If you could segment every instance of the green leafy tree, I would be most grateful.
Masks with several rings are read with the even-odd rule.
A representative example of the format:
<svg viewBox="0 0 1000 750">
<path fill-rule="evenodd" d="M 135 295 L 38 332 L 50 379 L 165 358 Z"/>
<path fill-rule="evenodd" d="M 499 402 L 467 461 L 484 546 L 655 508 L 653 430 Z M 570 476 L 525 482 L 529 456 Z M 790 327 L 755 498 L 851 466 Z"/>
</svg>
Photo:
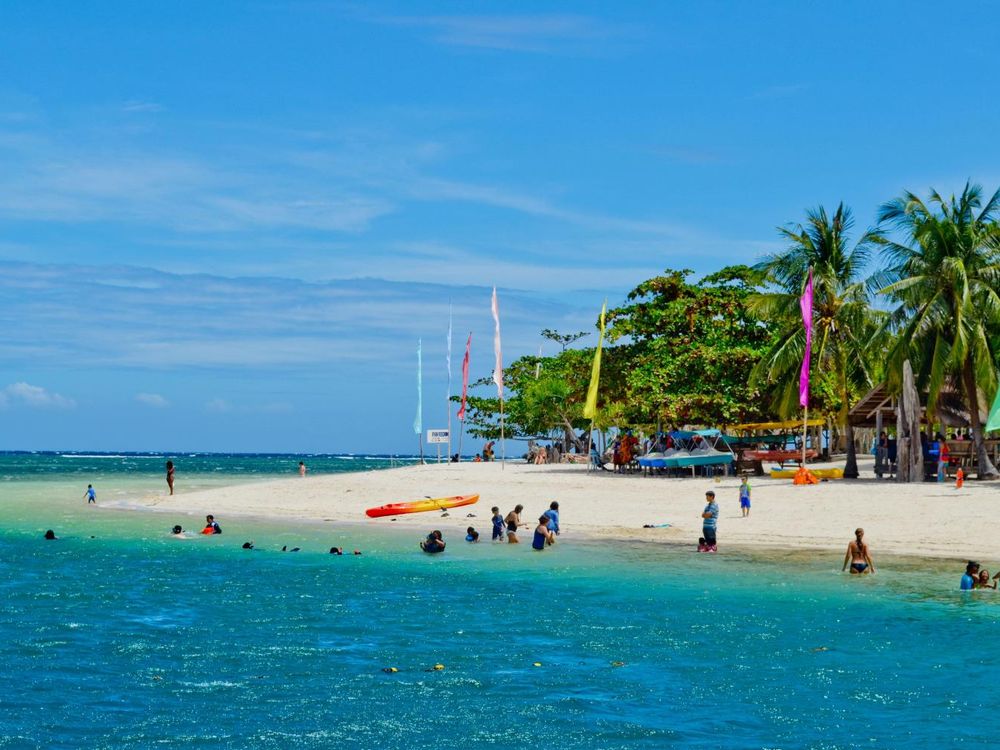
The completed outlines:
<svg viewBox="0 0 1000 750">
<path fill-rule="evenodd" d="M 589 335 L 589 332 L 578 332 L 566 334 L 562 334 L 555 330 L 546 328 L 541 331 L 541 336 L 560 345 L 561 351 L 565 351 L 568 346 L 576 341 Z"/>
<path fill-rule="evenodd" d="M 731 266 L 696 283 L 689 282 L 690 270 L 670 271 L 642 283 L 628 295 L 628 304 L 608 311 L 608 341 L 621 343 L 604 350 L 614 355 L 602 368 L 602 398 L 623 403 L 622 415 L 632 424 L 690 424 L 723 425 L 770 416 L 761 396 L 748 382 L 748 376 L 771 340 L 767 326 L 748 308 L 748 300 L 754 289 L 752 271 L 744 266 Z M 610 377 L 607 388 L 604 383 L 605 372 Z"/>
<path fill-rule="evenodd" d="M 996 222 L 1000 204 L 1000 189 L 983 205 L 981 186 L 967 183 L 960 196 L 946 199 L 934 190 L 926 203 L 909 191 L 880 207 L 879 221 L 905 234 L 904 243 L 889 242 L 885 251 L 890 264 L 888 278 L 889 282 L 882 290 L 896 305 L 889 327 L 899 334 L 887 357 L 890 370 L 898 379 L 904 360 L 910 359 L 920 384 L 928 389 L 928 413 L 933 413 L 942 387 L 950 380 L 961 384 L 968 408 L 977 454 L 980 477 L 998 478 L 998 473 L 986 451 L 981 420 L 979 390 L 990 395 L 996 391 L 997 334 L 1000 328 L 1000 230 Z"/>
<path fill-rule="evenodd" d="M 805 225 L 790 225 L 777 230 L 789 244 L 786 250 L 769 256 L 754 267 L 762 283 L 771 290 L 754 295 L 750 304 L 754 312 L 777 328 L 777 335 L 753 370 L 751 383 L 771 391 L 773 408 L 784 420 L 799 412 L 799 375 L 805 347 L 805 335 L 799 302 L 807 281 L 810 268 L 813 273 L 813 298 L 812 405 L 814 413 L 833 413 L 845 436 L 848 455 L 845 476 L 858 477 L 852 428 L 847 417 L 854 397 L 872 386 L 876 358 L 871 342 L 877 328 L 879 314 L 872 307 L 866 277 L 873 250 L 884 241 L 878 229 L 869 229 L 852 245 L 849 238 L 853 223 L 851 211 L 841 203 L 831 217 L 823 207 L 807 212 Z M 833 395 L 833 399 L 822 399 L 823 394 Z"/>
</svg>

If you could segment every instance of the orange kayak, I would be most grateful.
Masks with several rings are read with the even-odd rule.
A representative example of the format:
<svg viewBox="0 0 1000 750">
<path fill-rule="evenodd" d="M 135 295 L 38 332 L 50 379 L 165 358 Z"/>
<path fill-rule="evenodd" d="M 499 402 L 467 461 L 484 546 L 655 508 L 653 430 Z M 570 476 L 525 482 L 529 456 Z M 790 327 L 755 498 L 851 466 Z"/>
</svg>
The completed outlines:
<svg viewBox="0 0 1000 750">
<path fill-rule="evenodd" d="M 479 501 L 479 494 L 471 495 L 436 498 L 429 498 L 416 501 L 388 504 L 366 510 L 366 515 L 370 517 L 377 517 L 392 516 L 436 510 L 441 510 L 474 504 Z"/>
</svg>

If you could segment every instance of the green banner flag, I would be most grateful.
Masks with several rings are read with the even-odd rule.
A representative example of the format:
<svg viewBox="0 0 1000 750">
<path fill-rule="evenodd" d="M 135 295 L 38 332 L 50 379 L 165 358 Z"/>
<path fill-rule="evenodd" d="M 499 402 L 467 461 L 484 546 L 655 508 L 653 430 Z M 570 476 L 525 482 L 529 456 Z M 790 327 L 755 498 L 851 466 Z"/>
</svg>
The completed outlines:
<svg viewBox="0 0 1000 750">
<path fill-rule="evenodd" d="M 989 414 L 985 429 L 988 432 L 998 430 L 1000 430 L 1000 387 L 998 390 Z"/>
</svg>

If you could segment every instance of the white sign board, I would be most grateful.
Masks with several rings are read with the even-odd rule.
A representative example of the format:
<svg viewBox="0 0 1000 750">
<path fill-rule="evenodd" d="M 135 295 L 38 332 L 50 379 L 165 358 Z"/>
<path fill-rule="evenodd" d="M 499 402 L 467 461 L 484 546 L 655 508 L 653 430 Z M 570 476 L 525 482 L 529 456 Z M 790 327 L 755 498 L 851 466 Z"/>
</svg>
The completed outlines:
<svg viewBox="0 0 1000 750">
<path fill-rule="evenodd" d="M 427 432 L 427 444 L 447 444 L 450 438 L 450 434 L 448 429 L 429 429 Z"/>
</svg>

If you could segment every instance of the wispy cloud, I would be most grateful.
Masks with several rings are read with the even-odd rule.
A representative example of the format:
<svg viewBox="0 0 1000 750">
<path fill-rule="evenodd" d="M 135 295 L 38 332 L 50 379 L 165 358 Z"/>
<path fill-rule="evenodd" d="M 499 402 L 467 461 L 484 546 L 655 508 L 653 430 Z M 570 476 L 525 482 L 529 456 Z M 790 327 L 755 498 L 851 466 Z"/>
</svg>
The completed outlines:
<svg viewBox="0 0 1000 750">
<path fill-rule="evenodd" d="M 224 413 L 232 411 L 232 405 L 226 400 L 220 398 L 216 398 L 209 401 L 205 404 L 205 410 L 214 413 Z"/>
<path fill-rule="evenodd" d="M 159 394 L 151 393 L 140 393 L 135 396 L 135 400 L 143 404 L 156 408 L 165 408 L 169 406 L 169 402 L 166 398 Z"/>
<path fill-rule="evenodd" d="M 673 162 L 691 165 L 713 165 L 723 163 L 724 159 L 721 153 L 712 150 L 687 147 L 666 146 L 662 147 L 655 147 L 649 150 L 653 154 Z"/>
<path fill-rule="evenodd" d="M 122 105 L 122 111 L 130 113 L 155 113 L 163 111 L 164 107 L 160 104 L 153 102 L 138 100 L 131 100 Z"/>
<path fill-rule="evenodd" d="M 32 408 L 53 409 L 73 409 L 76 405 L 74 400 L 53 392 L 49 391 L 42 387 L 23 382 L 17 382 L 0 389 L 0 407 L 5 407 L 9 405 L 20 405 Z"/>
<path fill-rule="evenodd" d="M 427 31 L 432 41 L 445 45 L 472 48 L 541 53 L 588 51 L 594 45 L 635 33 L 631 29 L 592 17 L 573 14 L 550 14 L 546 15 L 479 15 L 389 16 L 380 16 L 370 19 L 382 24 L 417 28 Z"/>
</svg>

